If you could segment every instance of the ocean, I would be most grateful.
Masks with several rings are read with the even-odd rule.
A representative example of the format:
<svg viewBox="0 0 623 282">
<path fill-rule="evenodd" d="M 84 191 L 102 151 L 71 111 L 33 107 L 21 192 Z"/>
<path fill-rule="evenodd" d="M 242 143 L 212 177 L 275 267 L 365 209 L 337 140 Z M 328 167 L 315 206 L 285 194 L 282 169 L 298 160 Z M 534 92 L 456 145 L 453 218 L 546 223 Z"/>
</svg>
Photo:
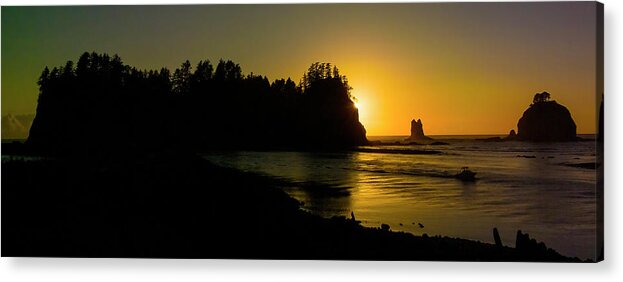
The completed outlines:
<svg viewBox="0 0 623 282">
<path fill-rule="evenodd" d="M 293 185 L 284 188 L 288 194 L 305 203 L 302 208 L 325 217 L 338 216 L 350 217 L 351 211 L 364 226 L 377 227 L 384 223 L 390 225 L 392 230 L 408 232 L 418 235 L 424 234 L 457 237 L 493 243 L 492 229 L 497 226 L 504 245 L 515 247 L 516 230 L 520 230 L 564 255 L 595 259 L 601 247 L 596 245 L 596 192 L 597 170 L 573 166 L 577 164 L 595 163 L 596 144 L 593 140 L 578 142 L 552 143 L 504 142 L 486 142 L 478 139 L 492 136 L 431 136 L 449 145 L 370 146 L 363 152 L 334 152 L 330 153 L 273 151 L 269 152 L 251 151 L 205 153 L 204 158 L 220 165 L 290 181 Z M 453 177 L 464 166 L 477 173 L 475 182 L 465 182 Z M 403 140 L 406 136 L 367 137 L 368 139 L 389 142 Z M 436 150 L 442 153 L 434 155 L 409 154 L 409 150 Z M 594 139 L 595 135 L 583 135 L 588 139 Z"/>
</svg>

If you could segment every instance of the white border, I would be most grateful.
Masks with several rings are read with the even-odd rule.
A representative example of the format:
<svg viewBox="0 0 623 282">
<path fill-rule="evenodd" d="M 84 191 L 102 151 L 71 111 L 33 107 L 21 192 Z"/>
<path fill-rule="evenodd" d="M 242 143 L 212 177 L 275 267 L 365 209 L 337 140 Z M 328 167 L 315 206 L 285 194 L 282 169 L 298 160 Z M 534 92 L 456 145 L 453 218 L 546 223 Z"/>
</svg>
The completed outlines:
<svg viewBox="0 0 623 282">
<path fill-rule="evenodd" d="M 148 259 L 56 259 L 34 258 L 0 258 L 0 281 L 75 281 L 92 280 L 115 281 L 165 281 L 176 280 L 189 281 L 209 279 L 235 281 L 335 281 L 439 281 L 540 281 L 544 280 L 559 281 L 623 281 L 623 270 L 622 245 L 616 239 L 621 238 L 621 220 L 614 217 L 623 213 L 621 192 L 623 181 L 615 172 L 621 172 L 622 151 L 615 144 L 623 144 L 622 132 L 616 131 L 613 125 L 623 122 L 622 102 L 620 81 L 622 61 L 616 50 L 621 50 L 621 31 L 623 27 L 623 1 L 604 0 L 605 8 L 605 66 L 606 166 L 605 193 L 606 261 L 598 264 L 547 264 L 525 263 L 468 263 L 446 262 L 364 262 L 342 261 L 265 261 L 243 260 L 170 260 Z M 167 4 L 222 3 L 226 1 L 186 0 L 149 0 L 115 1 L 48 1 L 39 1 L 0 0 L 0 5 L 52 5 L 135 4 Z M 285 1 L 247 1 L 235 0 L 226 2 L 243 3 L 281 3 Z M 320 3 L 329 1 L 294 1 Z M 375 2 L 371 1 L 338 1 L 343 2 Z M 445 1 L 419 1 L 424 2 L 449 2 Z"/>
</svg>

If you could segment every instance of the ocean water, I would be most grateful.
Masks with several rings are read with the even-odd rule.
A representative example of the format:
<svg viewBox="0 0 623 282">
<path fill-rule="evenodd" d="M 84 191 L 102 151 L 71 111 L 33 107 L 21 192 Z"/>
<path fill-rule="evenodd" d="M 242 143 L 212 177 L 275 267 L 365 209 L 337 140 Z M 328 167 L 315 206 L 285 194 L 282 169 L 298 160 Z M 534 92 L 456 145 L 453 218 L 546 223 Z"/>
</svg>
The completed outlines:
<svg viewBox="0 0 623 282">
<path fill-rule="evenodd" d="M 288 180 L 296 185 L 283 188 L 291 195 L 304 203 L 303 208 L 325 217 L 340 215 L 350 217 L 351 212 L 366 226 L 378 227 L 383 223 L 390 225 L 392 230 L 409 232 L 418 235 L 424 234 L 457 237 L 493 243 L 492 229 L 497 226 L 504 245 L 514 247 L 516 231 L 521 230 L 564 255 L 596 259 L 596 190 L 597 170 L 568 166 L 568 164 L 595 163 L 595 141 L 558 143 L 486 142 L 475 139 L 487 136 L 432 136 L 436 139 L 450 144 L 433 146 L 424 145 L 365 147 L 373 151 L 327 153 L 307 152 L 267 152 L 245 151 L 204 154 L 205 158 L 217 164 Z M 452 177 L 465 165 L 478 174 L 476 182 L 464 182 Z M 438 155 L 407 154 L 400 150 L 437 150 L 443 153 Z M 397 141 L 406 137 L 369 137 L 370 140 Z M 381 148 L 393 150 L 374 151 Z"/>
</svg>

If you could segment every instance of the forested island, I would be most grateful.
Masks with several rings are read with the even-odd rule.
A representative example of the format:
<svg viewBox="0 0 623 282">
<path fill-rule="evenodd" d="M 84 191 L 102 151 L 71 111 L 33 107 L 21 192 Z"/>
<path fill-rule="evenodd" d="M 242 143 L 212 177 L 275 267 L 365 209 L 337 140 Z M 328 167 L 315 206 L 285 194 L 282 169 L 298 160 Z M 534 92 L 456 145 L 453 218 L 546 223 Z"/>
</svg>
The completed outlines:
<svg viewBox="0 0 623 282">
<path fill-rule="evenodd" d="M 38 152 L 58 154 L 89 154 L 94 152 L 128 150 L 137 151 L 161 150 L 168 148 L 191 148 L 195 150 L 242 148 L 346 148 L 367 143 L 364 126 L 359 122 L 357 109 L 352 101 L 348 81 L 336 67 L 328 63 L 315 63 L 310 66 L 298 85 L 289 78 L 269 81 L 267 77 L 251 73 L 244 76 L 241 66 L 231 61 L 220 60 L 215 68 L 209 60 L 201 61 L 193 67 L 188 60 L 172 72 L 165 68 L 158 70 L 141 70 L 124 64 L 119 56 L 84 52 L 75 64 L 69 60 L 64 66 L 44 69 L 38 82 L 40 94 L 35 118 L 26 143 Z"/>
<path fill-rule="evenodd" d="M 518 129 L 517 135 L 515 137 L 513 130 L 507 139 L 515 140 L 541 142 L 555 142 L 574 141 L 578 140 L 576 133 L 576 125 L 569 110 L 564 106 L 551 99 L 551 94 L 545 91 L 534 95 L 533 102 L 524 112 L 517 125 Z"/>
</svg>

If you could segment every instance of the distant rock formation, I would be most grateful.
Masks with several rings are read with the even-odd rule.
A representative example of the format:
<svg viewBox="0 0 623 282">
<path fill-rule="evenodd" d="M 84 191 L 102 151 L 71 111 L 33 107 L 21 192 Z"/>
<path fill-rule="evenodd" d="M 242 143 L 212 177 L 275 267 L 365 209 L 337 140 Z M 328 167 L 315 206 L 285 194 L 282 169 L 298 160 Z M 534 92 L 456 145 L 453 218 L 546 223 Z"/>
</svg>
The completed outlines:
<svg viewBox="0 0 623 282">
<path fill-rule="evenodd" d="M 2 125 L 1 135 L 2 139 L 24 139 L 28 137 L 28 133 L 33 121 L 34 114 L 14 115 L 10 113 L 9 114 L 3 115 L 1 119 Z"/>
<path fill-rule="evenodd" d="M 422 141 L 428 141 L 433 140 L 433 139 L 424 135 L 423 129 L 423 125 L 420 119 L 417 120 L 417 122 L 414 118 L 411 122 L 411 133 L 410 137 L 405 140 L 409 141 L 413 141 L 415 140 Z"/>
<path fill-rule="evenodd" d="M 516 133 L 514 129 L 511 129 L 508 135 L 508 136 L 503 139 L 505 141 L 509 141 L 518 140 L 517 134 Z"/>
<path fill-rule="evenodd" d="M 533 101 L 529 108 L 524 112 L 517 125 L 518 129 L 516 136 L 512 136 L 513 130 L 507 139 L 524 141 L 547 142 L 572 141 L 577 140 L 576 131 L 576 125 L 568 109 L 555 101 L 550 99 L 550 94 L 545 92 L 535 94 Z"/>
</svg>

